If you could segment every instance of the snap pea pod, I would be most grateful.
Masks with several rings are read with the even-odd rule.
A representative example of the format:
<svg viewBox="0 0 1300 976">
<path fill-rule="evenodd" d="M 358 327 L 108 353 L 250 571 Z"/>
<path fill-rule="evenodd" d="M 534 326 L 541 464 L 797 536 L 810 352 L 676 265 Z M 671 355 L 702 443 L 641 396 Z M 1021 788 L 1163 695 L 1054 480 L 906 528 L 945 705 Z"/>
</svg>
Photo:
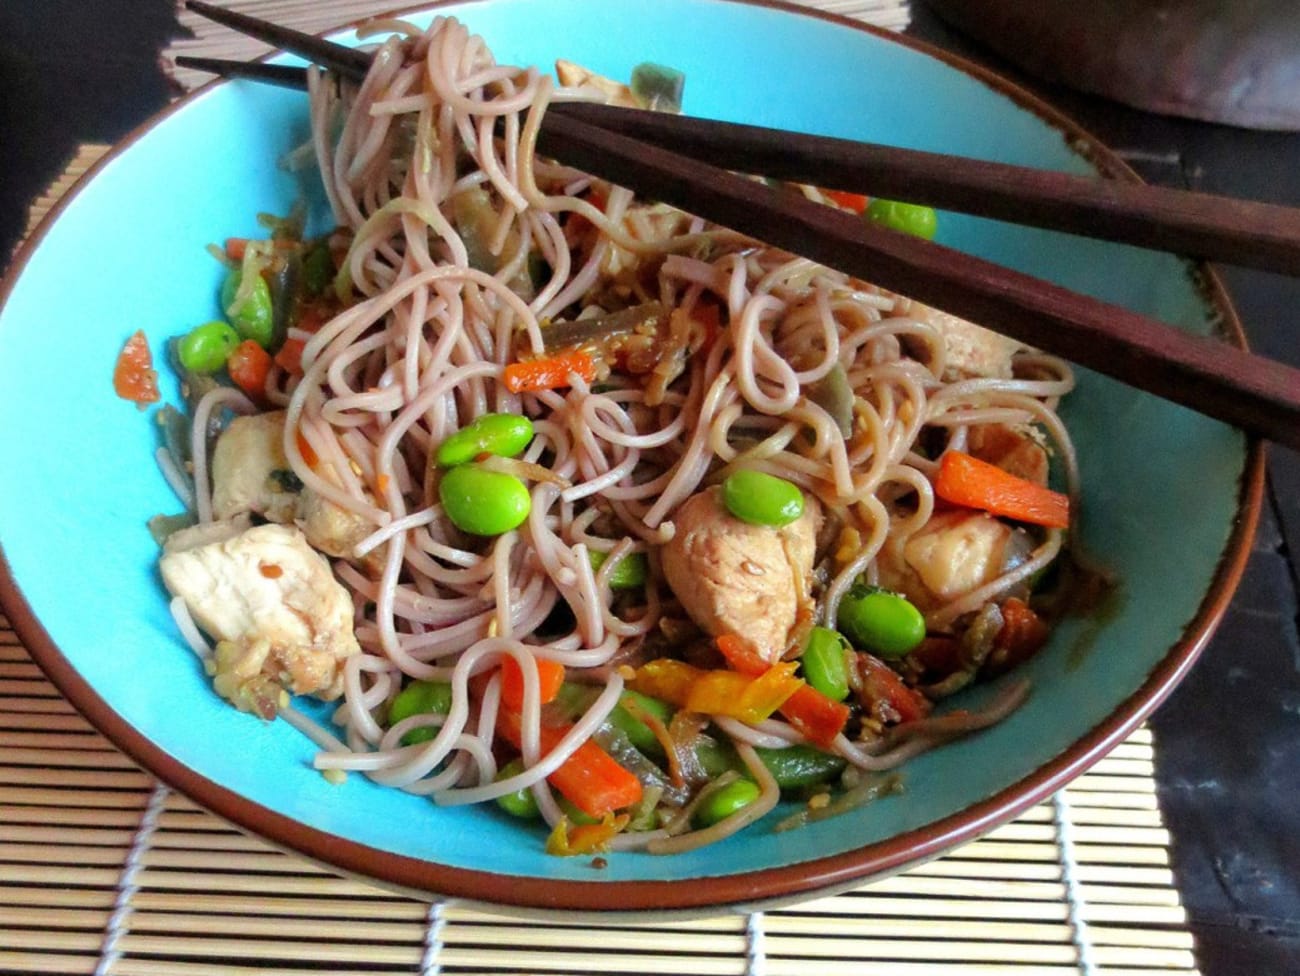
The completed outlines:
<svg viewBox="0 0 1300 976">
<path fill-rule="evenodd" d="M 823 783 L 842 772 L 846 765 L 845 760 L 807 745 L 794 745 L 781 749 L 758 748 L 754 750 L 782 790 L 796 790 Z M 717 776 L 731 768 L 746 774 L 745 768 L 732 746 L 705 737 L 699 744 L 696 754 L 706 772 L 711 776 Z"/>
<path fill-rule="evenodd" d="M 674 710 L 672 706 L 662 701 L 628 689 L 622 695 L 619 703 L 610 713 L 608 721 L 625 734 L 634 747 L 646 755 L 658 759 L 664 758 L 663 746 L 648 726 L 622 703 L 630 701 L 633 710 L 643 712 L 656 718 L 666 725 L 672 720 Z"/>
</svg>

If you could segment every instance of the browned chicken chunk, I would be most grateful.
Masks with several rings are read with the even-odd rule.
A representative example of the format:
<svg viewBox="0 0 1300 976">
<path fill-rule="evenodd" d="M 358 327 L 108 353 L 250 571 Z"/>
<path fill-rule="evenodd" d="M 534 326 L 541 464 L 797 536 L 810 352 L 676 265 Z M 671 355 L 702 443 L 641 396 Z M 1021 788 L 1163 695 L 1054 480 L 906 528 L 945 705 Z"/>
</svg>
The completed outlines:
<svg viewBox="0 0 1300 976">
<path fill-rule="evenodd" d="M 720 488 L 709 488 L 687 499 L 674 514 L 675 536 L 662 549 L 663 568 L 668 581 L 688 615 L 703 630 L 713 636 L 736 634 L 751 641 L 772 662 L 786 651 L 797 623 L 811 614 L 811 582 L 817 533 L 821 522 L 820 506 L 806 495 L 803 516 L 782 528 L 752 525 L 733 517 L 722 504 Z"/>
</svg>

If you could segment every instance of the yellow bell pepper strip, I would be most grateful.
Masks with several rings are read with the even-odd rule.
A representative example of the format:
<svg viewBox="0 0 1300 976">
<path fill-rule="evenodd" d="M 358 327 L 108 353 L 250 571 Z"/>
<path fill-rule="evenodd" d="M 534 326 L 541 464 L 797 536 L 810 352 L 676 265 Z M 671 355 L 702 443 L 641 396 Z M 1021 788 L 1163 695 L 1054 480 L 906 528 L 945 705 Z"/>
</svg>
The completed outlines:
<svg viewBox="0 0 1300 976">
<path fill-rule="evenodd" d="M 704 670 L 672 659 L 655 659 L 639 668 L 631 685 L 635 690 L 688 710 L 705 714 L 729 716 L 748 723 L 757 723 L 769 717 L 804 686 L 803 680 L 794 676 L 797 662 L 785 662 L 772 666 L 756 677 L 728 670 Z"/>
<path fill-rule="evenodd" d="M 805 683 L 781 704 L 779 711 L 799 732 L 812 742 L 828 749 L 847 724 L 851 711 L 848 705 L 832 699 Z M 752 643 L 737 635 L 731 634 L 716 637 L 716 645 L 732 667 L 738 672 L 749 675 L 760 675 L 767 666 Z"/>
<path fill-rule="evenodd" d="M 626 813 L 616 816 L 607 812 L 600 822 L 589 824 L 571 824 L 566 817 L 560 819 L 548 837 L 545 848 L 547 854 L 558 856 L 575 856 L 602 852 L 608 850 L 609 840 L 625 829 L 630 819 Z"/>
</svg>

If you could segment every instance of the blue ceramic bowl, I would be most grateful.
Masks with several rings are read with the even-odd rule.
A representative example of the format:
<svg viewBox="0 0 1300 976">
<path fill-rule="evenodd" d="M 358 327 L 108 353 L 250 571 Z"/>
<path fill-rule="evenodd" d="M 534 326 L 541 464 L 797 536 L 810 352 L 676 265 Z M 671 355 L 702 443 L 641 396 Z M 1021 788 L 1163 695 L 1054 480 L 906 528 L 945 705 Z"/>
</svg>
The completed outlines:
<svg viewBox="0 0 1300 976">
<path fill-rule="evenodd" d="M 619 853 L 598 873 L 584 860 L 545 856 L 541 836 L 488 809 L 446 808 L 354 778 L 337 788 L 311 770 L 312 745 L 283 723 L 263 724 L 220 701 L 169 619 L 146 519 L 177 506 L 151 458 L 155 435 L 149 417 L 113 395 L 109 376 L 125 336 L 144 328 L 154 347 L 216 313 L 217 268 L 204 245 L 256 231 L 255 213 L 285 211 L 299 190 L 276 161 L 308 132 L 305 95 L 239 82 L 212 85 L 180 103 L 112 152 L 44 224 L 11 270 L 0 318 L 0 535 L 4 608 L 41 665 L 91 721 L 145 767 L 232 822 L 336 868 L 409 891 L 519 908 L 697 912 L 762 904 L 842 887 L 929 857 L 995 826 L 1069 781 L 1124 736 L 1178 682 L 1223 612 L 1245 557 L 1260 498 L 1260 453 L 1239 432 L 1085 371 L 1064 412 L 1078 445 L 1084 480 L 1083 539 L 1119 576 L 1118 597 L 1105 615 L 1067 620 L 1025 671 L 1035 686 L 1029 702 L 1006 723 L 908 763 L 905 794 L 796 832 L 776 835 L 764 823 L 712 848 L 671 857 Z M 1132 178 L 1116 158 L 1060 115 L 996 77 L 896 38 L 786 8 L 704 0 L 620 5 L 618 18 L 599 0 L 489 0 L 446 7 L 487 38 L 501 62 L 548 65 L 561 55 L 618 78 L 643 59 L 674 65 L 686 71 L 688 112 L 1074 172 Z M 1213 282 L 1196 284 L 1190 266 L 1175 257 L 944 213 L 941 241 L 1200 333 L 1218 329 L 1241 342 L 1233 314 Z M 976 705 L 994 689 L 981 688 L 957 702 Z"/>
</svg>

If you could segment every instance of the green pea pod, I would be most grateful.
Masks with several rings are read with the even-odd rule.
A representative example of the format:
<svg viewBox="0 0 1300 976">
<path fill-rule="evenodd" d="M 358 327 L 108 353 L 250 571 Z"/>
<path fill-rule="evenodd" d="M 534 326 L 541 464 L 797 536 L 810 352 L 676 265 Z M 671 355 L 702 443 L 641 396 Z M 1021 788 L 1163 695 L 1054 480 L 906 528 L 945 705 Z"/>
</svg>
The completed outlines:
<svg viewBox="0 0 1300 976">
<path fill-rule="evenodd" d="M 414 714 L 448 714 L 452 704 L 452 690 L 449 682 L 414 680 L 400 691 L 389 707 L 389 724 L 393 725 Z M 437 730 L 430 727 L 412 729 L 403 736 L 402 744 L 409 745 L 430 741 L 436 736 Z"/>
<path fill-rule="evenodd" d="M 743 469 L 733 473 L 724 480 L 722 488 L 725 507 L 735 517 L 750 524 L 778 527 L 794 522 L 802 515 L 804 507 L 803 493 L 793 483 L 757 470 Z"/>
<path fill-rule="evenodd" d="M 475 464 L 462 464 L 447 471 L 439 483 L 439 494 L 445 514 L 458 528 L 473 535 L 486 536 L 500 535 L 517 527 L 527 519 L 531 506 L 531 498 L 527 486 L 518 478 L 511 475 L 487 470 Z"/>
<path fill-rule="evenodd" d="M 926 634 L 924 617 L 916 607 L 900 595 L 873 587 L 856 586 L 842 599 L 837 616 L 837 627 L 856 648 L 870 651 L 881 657 L 890 658 L 902 657 L 921 643 Z"/>
<path fill-rule="evenodd" d="M 274 328 L 274 311 L 270 288 L 266 280 L 259 275 L 246 299 L 231 311 L 242 281 L 242 272 L 236 268 L 229 273 L 222 288 L 221 303 L 235 329 L 243 340 L 251 339 L 265 348 L 272 342 Z"/>
<path fill-rule="evenodd" d="M 821 627 L 814 627 L 810 633 L 806 646 L 800 658 L 801 670 L 806 681 L 817 691 L 836 701 L 843 701 L 849 694 L 848 674 L 845 656 L 847 650 L 842 636 L 836 631 Z"/>
<path fill-rule="evenodd" d="M 633 708 L 657 718 L 666 725 L 672 720 L 674 710 L 672 706 L 662 701 L 631 690 L 625 690 L 620 699 L 620 703 L 614 707 L 608 718 L 609 722 L 625 734 L 636 749 L 646 755 L 659 759 L 663 758 L 664 750 L 661 743 L 648 726 L 634 715 L 623 703 L 630 701 Z"/>
<path fill-rule="evenodd" d="M 522 452 L 533 438 L 534 431 L 532 422 L 526 417 L 509 414 L 485 414 L 449 436 L 438 447 L 434 458 L 438 465 L 449 468 L 468 463 L 484 453 L 504 457 L 512 457 Z"/>
<path fill-rule="evenodd" d="M 793 745 L 782 749 L 755 748 L 756 753 L 782 790 L 798 790 L 826 782 L 843 771 L 847 762 L 842 758 L 822 751 L 810 745 Z M 696 755 L 708 776 L 716 777 L 728 770 L 736 770 L 747 776 L 747 769 L 730 744 L 705 737 L 697 744 Z"/>
<path fill-rule="evenodd" d="M 535 820 L 540 818 L 540 813 L 535 796 L 530 789 L 524 788 L 495 798 L 497 805 L 512 816 L 522 819 Z M 497 782 L 520 774 L 523 770 L 522 760 L 516 759 L 508 763 L 497 772 Z"/>
<path fill-rule="evenodd" d="M 822 751 L 813 746 L 800 744 L 780 749 L 755 748 L 756 753 L 772 775 L 782 790 L 796 790 L 824 783 L 841 773 L 847 764 L 843 758 Z"/>
<path fill-rule="evenodd" d="M 738 812 L 759 798 L 761 791 L 759 786 L 751 780 L 742 778 L 733 781 L 715 790 L 706 796 L 695 809 L 692 820 L 695 826 L 701 828 L 711 826 Z"/>
<path fill-rule="evenodd" d="M 611 571 L 609 578 L 609 583 L 612 590 L 636 589 L 644 586 L 649 574 L 648 558 L 645 553 L 632 552 L 621 558 Z M 608 553 L 588 549 L 588 557 L 593 570 L 598 571 L 608 558 Z"/>
</svg>

